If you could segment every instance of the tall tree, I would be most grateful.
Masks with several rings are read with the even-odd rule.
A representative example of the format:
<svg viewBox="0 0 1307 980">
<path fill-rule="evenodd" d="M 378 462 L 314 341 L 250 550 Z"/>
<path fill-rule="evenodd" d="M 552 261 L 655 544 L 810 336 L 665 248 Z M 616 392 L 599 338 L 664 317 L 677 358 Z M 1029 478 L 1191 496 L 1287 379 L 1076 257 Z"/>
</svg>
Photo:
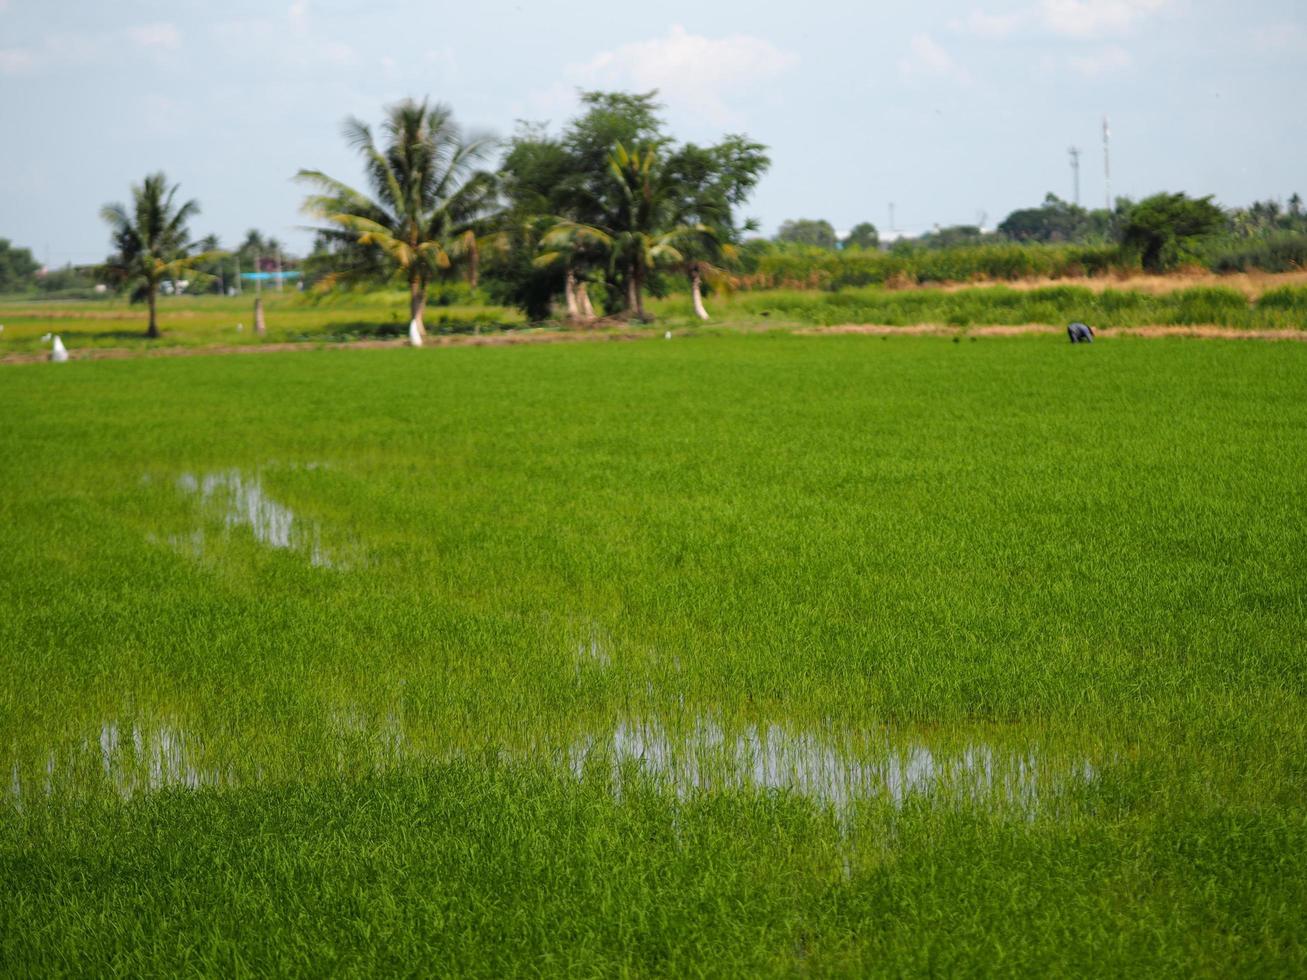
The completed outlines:
<svg viewBox="0 0 1307 980">
<path fill-rule="evenodd" d="M 560 251 L 587 245 L 601 250 L 609 256 L 610 269 L 620 274 L 626 286 L 626 310 L 640 320 L 648 320 L 643 303 L 645 285 L 650 273 L 661 265 L 680 264 L 686 257 L 677 247 L 678 241 L 691 233 L 704 233 L 710 230 L 677 225 L 678 211 L 677 188 L 668 171 L 661 166 L 657 150 L 653 146 L 630 151 L 620 142 L 608 157 L 609 189 L 616 191 L 610 196 L 599 194 L 598 199 L 611 201 L 611 207 L 599 223 L 588 224 L 564 219 L 545 236 L 542 244 L 548 250 L 538 259 L 542 264 L 555 262 Z"/>
<path fill-rule="evenodd" d="M 1146 270 L 1156 272 L 1167 271 L 1185 262 L 1197 260 L 1196 249 L 1201 240 L 1223 229 L 1226 223 L 1225 213 L 1207 197 L 1190 199 L 1183 193 L 1160 193 L 1134 204 L 1126 213 L 1121 236 L 1122 247 L 1127 253 L 1137 258 Z"/>
<path fill-rule="evenodd" d="M 145 300 L 148 304 L 148 338 L 160 337 L 157 319 L 157 298 L 160 282 L 177 279 L 211 257 L 205 253 L 191 254 L 186 221 L 199 213 L 199 204 L 192 199 L 178 205 L 175 200 L 180 185 L 169 186 L 165 175 L 161 172 L 147 176 L 141 184 L 132 186 L 132 205 L 130 210 L 119 203 L 105 205 L 100 215 L 112 227 L 115 252 L 107 261 L 104 270 L 107 278 L 120 288 L 131 288 L 131 302 Z"/>
<path fill-rule="evenodd" d="M 841 246 L 845 248 L 854 247 L 864 249 L 877 249 L 879 245 L 879 237 L 877 227 L 871 222 L 861 222 L 853 227 Z"/>
<path fill-rule="evenodd" d="M 494 145 L 490 137 L 466 134 L 455 122 L 449 106 L 408 99 L 388 107 L 381 131 L 383 139 L 380 147 L 366 124 L 351 116 L 344 125 L 345 139 L 363 156 L 371 197 L 317 170 L 300 170 L 296 178 L 320 190 L 306 199 L 303 209 L 329 224 L 321 235 L 361 246 L 356 255 L 377 257 L 404 276 L 410 293 L 410 314 L 420 334 L 425 335 L 423 319 L 429 284 L 434 278 L 461 263 L 474 283 L 480 246 L 478 235 L 495 202 L 495 177 L 477 167 Z M 324 278 L 328 284 L 375 273 L 373 262 L 349 263 Z"/>
<path fill-rule="evenodd" d="M 0 293 L 13 292 L 30 289 L 35 283 L 35 275 L 41 265 L 33 259 L 29 249 L 13 247 L 8 239 L 0 238 Z"/>
<path fill-rule="evenodd" d="M 776 237 L 777 241 L 815 246 L 834 250 L 839 242 L 834 229 L 829 221 L 822 219 L 802 219 L 791 219 L 782 223 Z"/>
<path fill-rule="evenodd" d="M 703 284 L 729 288 L 731 280 L 728 267 L 735 264 L 739 245 L 744 233 L 756 229 L 756 221 L 739 222 L 736 210 L 749 196 L 770 163 L 763 146 L 742 135 L 725 136 L 722 143 L 705 148 L 689 143 L 675 151 L 667 162 L 667 177 L 678 197 L 676 222 L 688 231 L 680 238 L 679 247 L 685 258 L 685 271 L 690 281 L 692 308 L 702 321 L 709 318 L 703 303 Z"/>
</svg>

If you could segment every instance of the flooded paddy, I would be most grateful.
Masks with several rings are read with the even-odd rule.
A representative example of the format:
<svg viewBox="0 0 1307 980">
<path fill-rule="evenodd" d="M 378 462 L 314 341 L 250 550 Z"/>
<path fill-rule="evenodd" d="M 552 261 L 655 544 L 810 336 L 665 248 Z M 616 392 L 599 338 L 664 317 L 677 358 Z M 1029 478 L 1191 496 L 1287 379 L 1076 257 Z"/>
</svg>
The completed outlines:
<svg viewBox="0 0 1307 980">
<path fill-rule="evenodd" d="M 14 369 L 0 399 L 0 973 L 270 974 L 379 972 L 422 961 L 462 974 L 688 975 L 710 960 L 726 975 L 1010 974 L 1297 975 L 1307 970 L 1307 650 L 1301 598 L 1306 592 L 1307 349 L 1300 345 L 1115 343 L 1074 351 L 1034 336 L 959 345 L 934 338 L 703 338 L 666 343 L 123 361 Z"/>
</svg>

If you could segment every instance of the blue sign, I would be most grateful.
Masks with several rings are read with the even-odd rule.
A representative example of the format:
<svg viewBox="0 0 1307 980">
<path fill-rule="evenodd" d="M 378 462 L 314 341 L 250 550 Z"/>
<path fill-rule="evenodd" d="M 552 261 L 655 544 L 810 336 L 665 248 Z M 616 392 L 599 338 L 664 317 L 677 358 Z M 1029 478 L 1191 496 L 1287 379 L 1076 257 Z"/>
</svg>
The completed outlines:
<svg viewBox="0 0 1307 980">
<path fill-rule="evenodd" d="M 241 273 L 241 279 L 247 281 L 266 281 L 279 279 L 292 279 L 299 278 L 302 274 L 298 271 L 284 271 L 279 273 L 275 272 L 247 272 Z"/>
</svg>

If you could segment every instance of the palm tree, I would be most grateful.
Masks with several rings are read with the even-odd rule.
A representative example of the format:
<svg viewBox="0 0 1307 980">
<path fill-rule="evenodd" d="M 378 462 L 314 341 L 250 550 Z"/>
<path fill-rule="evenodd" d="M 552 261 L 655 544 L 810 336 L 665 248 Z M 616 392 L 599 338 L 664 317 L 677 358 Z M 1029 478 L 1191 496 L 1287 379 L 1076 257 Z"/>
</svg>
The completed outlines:
<svg viewBox="0 0 1307 980">
<path fill-rule="evenodd" d="M 449 106 L 408 99 L 388 107 L 382 127 L 384 145 L 379 148 L 368 125 L 352 117 L 342 128 L 347 141 L 363 156 L 371 197 L 319 171 L 300 170 L 296 178 L 320 190 L 306 199 L 304 209 L 333 227 L 318 230 L 325 236 L 354 247 L 360 261 L 339 268 L 324 279 L 326 285 L 375 273 L 375 257 L 403 273 L 409 286 L 411 315 L 421 336 L 425 336 L 423 317 L 430 280 L 460 262 L 468 269 L 470 282 L 475 286 L 478 256 L 489 240 L 477 237 L 494 202 L 493 175 L 473 168 L 488 154 L 494 143 L 484 136 L 466 136 L 455 123 Z"/>
<path fill-rule="evenodd" d="M 169 279 L 174 281 L 197 264 L 212 258 L 208 253 L 189 255 L 187 220 L 199 213 L 199 205 L 194 199 L 175 206 L 179 185 L 169 186 L 165 175 L 161 172 L 147 176 L 141 184 L 132 186 L 132 211 L 117 203 L 106 205 L 100 215 L 113 228 L 113 241 L 117 251 L 105 264 L 106 277 L 121 287 L 132 287 L 131 302 L 146 300 L 149 308 L 148 338 L 160 337 L 157 320 L 157 296 L 160 283 Z"/>
<path fill-rule="evenodd" d="M 643 293 L 648 274 L 660 266 L 683 263 L 686 259 L 676 244 L 693 235 L 712 234 L 706 226 L 678 224 L 679 209 L 678 186 L 660 167 L 657 152 L 652 147 L 630 152 L 620 142 L 609 155 L 608 164 L 612 191 L 601 223 L 587 224 L 572 220 L 561 220 L 545 235 L 542 244 L 548 251 L 541 255 L 540 262 L 557 261 L 559 257 L 587 245 L 607 254 L 612 268 L 624 278 L 627 295 L 627 311 L 640 320 L 648 320 L 643 304 Z"/>
</svg>

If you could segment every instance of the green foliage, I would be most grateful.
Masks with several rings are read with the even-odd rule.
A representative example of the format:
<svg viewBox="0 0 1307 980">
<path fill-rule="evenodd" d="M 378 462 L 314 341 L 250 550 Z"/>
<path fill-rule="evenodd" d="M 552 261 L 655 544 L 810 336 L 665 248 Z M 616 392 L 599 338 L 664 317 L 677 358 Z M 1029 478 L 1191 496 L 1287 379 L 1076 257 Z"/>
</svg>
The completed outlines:
<svg viewBox="0 0 1307 980">
<path fill-rule="evenodd" d="M 838 241 L 834 227 L 826 219 L 810 219 L 803 218 L 783 221 L 775 237 L 776 242 L 803 245 L 832 250 L 837 249 Z"/>
<path fill-rule="evenodd" d="M 1199 248 L 1203 240 L 1222 230 L 1226 223 L 1225 214 L 1207 197 L 1192 200 L 1183 193 L 1162 193 L 1143 200 L 1129 208 L 1124 215 L 1121 233 L 1122 250 L 1150 272 L 1163 272 L 1200 259 Z"/>
<path fill-rule="evenodd" d="M 493 296 L 521 307 L 532 320 L 547 317 L 559 292 L 569 293 L 569 307 L 576 302 L 575 286 L 596 286 L 607 309 L 623 308 L 643 317 L 643 294 L 664 292 L 669 282 L 663 275 L 677 272 L 704 279 L 719 274 L 749 222 L 739 222 L 737 212 L 768 165 L 764 146 L 732 133 L 713 146 L 676 145 L 663 131 L 654 94 L 586 92 L 581 96 L 585 112 L 566 126 L 559 138 L 550 137 L 541 126 L 523 126 L 510 144 L 501 168 L 500 190 L 508 203 L 500 221 L 510 245 L 488 268 Z"/>
<path fill-rule="evenodd" d="M 12 247 L 9 240 L 0 238 L 0 293 L 10 293 L 28 290 L 35 285 L 35 274 L 40 266 L 33 258 L 29 249 Z"/>
<path fill-rule="evenodd" d="M 132 186 L 133 203 L 130 210 L 118 203 L 106 205 L 100 215 L 111 226 L 115 252 L 106 262 L 103 271 L 108 282 L 129 293 L 132 302 L 145 301 L 149 306 L 147 337 L 159 337 L 156 308 L 159 286 L 165 279 L 175 281 L 196 274 L 197 267 L 208 256 L 191 253 L 186 221 L 199 213 L 199 204 L 193 200 L 177 204 L 175 200 L 180 185 L 169 186 L 165 175 L 161 172 L 147 176 L 141 184 Z"/>
<path fill-rule="evenodd" d="M 842 243 L 843 248 L 875 249 L 879 247 L 879 236 L 875 225 L 869 222 L 863 222 L 854 226 Z"/>
<path fill-rule="evenodd" d="M 806 325 L 869 324 L 892 326 L 931 324 L 965 327 L 975 326 L 1041 324 L 1060 326 L 1079 319 L 1095 327 L 1137 327 L 1155 325 L 1208 325 L 1250 330 L 1307 328 L 1303 305 L 1307 287 L 1281 287 L 1252 304 L 1241 292 L 1229 288 L 1202 286 L 1158 294 L 1125 288 L 1097 290 L 1081 286 L 1059 285 L 1028 289 L 989 286 L 961 289 L 913 289 L 891 290 L 873 286 L 826 291 L 797 289 L 742 291 L 718 303 L 721 316 L 728 322 L 753 324 L 766 319 L 773 323 Z M 660 313 L 688 315 L 684 301 L 675 299 L 660 307 Z"/>
<path fill-rule="evenodd" d="M 1274 231 L 1261 238 L 1242 238 L 1224 237 L 1213 242 L 1202 251 L 1206 266 L 1219 273 L 1261 271 L 1276 273 L 1293 271 L 1307 268 L 1307 231 Z"/>
<path fill-rule="evenodd" d="M 1062 243 L 1100 243 L 1110 239 L 1114 216 L 1105 209 L 1090 211 L 1065 201 L 1050 192 L 1040 207 L 1017 210 L 1008 215 L 998 226 L 998 233 L 1016 242 Z"/>
<path fill-rule="evenodd" d="M 383 142 L 379 147 L 369 126 L 354 117 L 345 120 L 344 137 L 362 155 L 372 198 L 319 171 L 301 170 L 296 178 L 320 191 L 306 199 L 303 209 L 331 225 L 317 231 L 321 240 L 341 245 L 331 256 L 343 263 L 323 277 L 322 283 L 374 281 L 380 265 L 403 272 L 411 293 L 411 314 L 421 332 L 427 287 L 431 281 L 458 263 L 466 267 L 472 286 L 476 285 L 482 225 L 494 205 L 495 181 L 490 173 L 475 169 L 493 145 L 488 137 L 463 134 L 447 105 L 407 100 L 389 106 L 382 128 Z"/>
<path fill-rule="evenodd" d="M 1102 275 L 1121 266 L 1117 246 L 1055 246 L 996 243 L 975 246 L 933 249 L 903 246 L 884 253 L 855 250 L 836 252 L 809 246 L 766 246 L 755 243 L 750 250 L 750 271 L 740 283 L 747 288 L 833 288 L 888 283 L 964 282 L 975 279 L 1006 280 Z"/>
</svg>

